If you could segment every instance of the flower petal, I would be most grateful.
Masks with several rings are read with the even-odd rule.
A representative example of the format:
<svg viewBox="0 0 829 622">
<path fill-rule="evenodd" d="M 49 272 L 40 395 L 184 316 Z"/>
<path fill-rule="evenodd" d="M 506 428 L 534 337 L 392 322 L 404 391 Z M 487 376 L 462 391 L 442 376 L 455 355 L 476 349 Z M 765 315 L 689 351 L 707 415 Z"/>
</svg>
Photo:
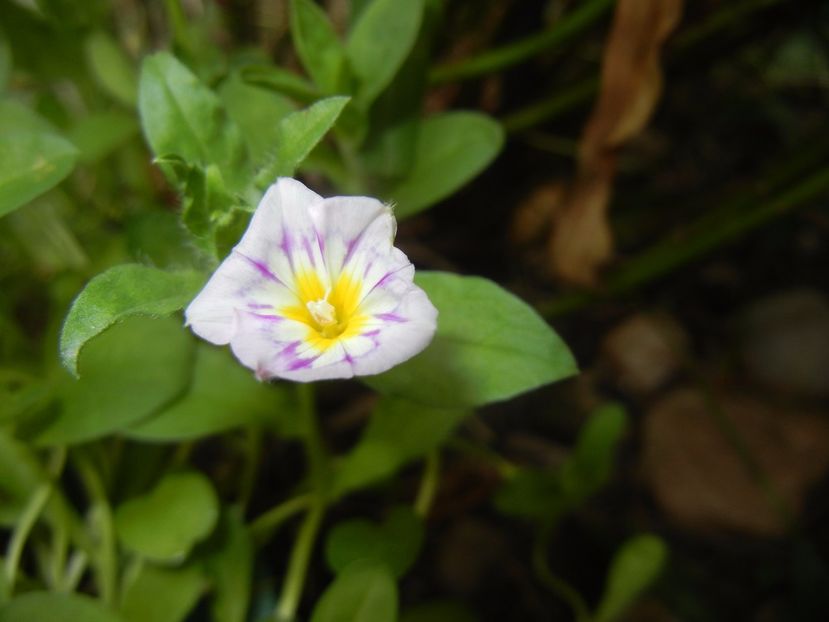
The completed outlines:
<svg viewBox="0 0 829 622">
<path fill-rule="evenodd" d="M 376 346 L 362 355 L 352 356 L 354 375 L 371 375 L 381 373 L 411 358 L 423 350 L 431 341 L 435 333 L 438 313 L 422 289 L 410 282 L 403 293 L 398 292 L 397 302 L 392 306 L 389 299 L 384 299 L 384 307 L 390 310 L 372 315 L 366 325 L 366 331 L 362 335 L 372 335 Z M 370 296 L 378 299 L 383 288 L 376 288 Z M 347 353 L 351 351 L 350 339 L 344 343 Z"/>
<path fill-rule="evenodd" d="M 349 262 L 369 251 L 383 255 L 391 251 L 396 227 L 391 208 L 376 199 L 367 197 L 332 197 L 311 206 L 310 213 L 319 234 L 327 268 L 332 276 L 338 275 Z"/>
<path fill-rule="evenodd" d="M 263 380 L 277 377 L 292 380 L 305 382 L 324 379 L 353 377 L 354 373 L 341 343 L 337 342 L 324 351 L 317 350 L 308 340 L 309 327 L 295 320 L 281 319 L 276 321 L 245 312 L 239 312 L 237 319 L 238 330 L 230 343 L 234 355 L 246 366 L 255 370 L 258 378 Z"/>
<path fill-rule="evenodd" d="M 298 291 L 297 275 L 316 273 L 323 282 L 324 287 L 328 286 L 328 275 L 320 248 L 320 238 L 311 216 L 311 207 L 323 202 L 322 198 L 294 179 L 281 178 L 268 189 L 256 210 L 246 231 L 235 250 L 259 262 L 291 290 Z"/>
<path fill-rule="evenodd" d="M 222 263 L 196 298 L 190 303 L 185 312 L 186 322 L 196 334 L 214 344 L 228 344 L 235 331 L 236 310 L 245 309 L 263 314 L 275 313 L 274 305 L 292 304 L 297 297 L 279 281 L 261 262 L 234 251 Z"/>
</svg>

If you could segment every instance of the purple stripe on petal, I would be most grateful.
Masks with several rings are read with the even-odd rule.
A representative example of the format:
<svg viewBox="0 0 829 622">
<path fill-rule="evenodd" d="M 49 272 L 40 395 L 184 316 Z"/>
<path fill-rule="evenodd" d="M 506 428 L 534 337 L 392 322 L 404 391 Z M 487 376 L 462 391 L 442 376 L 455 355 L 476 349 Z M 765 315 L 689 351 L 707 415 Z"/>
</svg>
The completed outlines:
<svg viewBox="0 0 829 622">
<path fill-rule="evenodd" d="M 373 267 L 374 259 L 372 259 L 367 262 L 364 271 L 363 276 L 364 280 L 367 276 L 372 267 Z"/>
<path fill-rule="evenodd" d="M 295 359 L 288 365 L 287 370 L 290 371 L 295 371 L 301 369 L 310 367 L 317 357 L 302 359 L 299 358 Z"/>
<path fill-rule="evenodd" d="M 312 266 L 316 267 L 316 262 L 312 247 L 311 246 L 311 241 L 307 238 L 303 238 L 303 246 L 306 253 Z"/>
<path fill-rule="evenodd" d="M 397 314 L 393 313 L 380 313 L 373 316 L 385 322 L 398 323 L 404 323 L 409 320 Z"/>
<path fill-rule="evenodd" d="M 273 305 L 269 304 L 258 303 L 254 303 L 250 302 L 252 303 L 247 303 L 246 306 L 250 309 L 268 309 L 273 307 Z"/>
<path fill-rule="evenodd" d="M 233 251 L 245 260 L 257 270 L 262 277 L 278 283 L 282 283 L 268 268 L 265 263 L 247 256 L 237 250 Z"/>
<path fill-rule="evenodd" d="M 362 235 L 347 242 L 346 247 L 346 252 L 343 261 L 343 265 L 347 264 L 350 260 L 355 250 L 361 239 Z"/>
<path fill-rule="evenodd" d="M 280 316 L 269 314 L 265 314 L 250 312 L 247 314 L 252 317 L 270 322 L 277 322 L 285 320 Z"/>
</svg>

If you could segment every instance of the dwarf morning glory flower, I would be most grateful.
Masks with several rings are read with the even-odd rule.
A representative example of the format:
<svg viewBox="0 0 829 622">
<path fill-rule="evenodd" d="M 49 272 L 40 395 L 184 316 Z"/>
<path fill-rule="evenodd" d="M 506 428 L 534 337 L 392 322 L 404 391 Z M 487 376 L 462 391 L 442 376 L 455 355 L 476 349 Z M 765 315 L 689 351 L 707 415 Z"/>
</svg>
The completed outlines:
<svg viewBox="0 0 829 622">
<path fill-rule="evenodd" d="M 302 382 L 381 373 L 415 355 L 427 346 L 435 333 L 437 312 L 422 289 L 413 284 L 414 268 L 403 252 L 393 246 L 396 224 L 390 207 L 371 197 L 320 197 L 298 181 L 283 177 L 270 187 L 259 204 L 242 239 L 185 311 L 187 323 L 197 335 L 214 344 L 229 344 L 235 356 L 261 379 L 278 377 Z"/>
</svg>

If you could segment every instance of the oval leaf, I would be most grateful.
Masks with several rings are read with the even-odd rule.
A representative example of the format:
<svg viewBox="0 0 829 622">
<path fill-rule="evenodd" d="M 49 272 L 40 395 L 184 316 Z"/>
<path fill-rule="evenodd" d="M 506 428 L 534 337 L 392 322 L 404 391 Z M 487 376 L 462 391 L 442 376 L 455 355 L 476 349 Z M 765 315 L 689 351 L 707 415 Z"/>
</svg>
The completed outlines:
<svg viewBox="0 0 829 622">
<path fill-rule="evenodd" d="M 131 499 L 117 508 L 115 515 L 115 526 L 119 537 L 124 546 L 140 556 L 151 560 L 163 562 L 177 562 L 185 558 L 193 546 L 211 533 L 218 519 L 218 499 L 209 480 L 199 472 L 168 473 L 148 494 Z"/>
<path fill-rule="evenodd" d="M 76 594 L 65 594 L 35 591 L 22 594 L 0 608 L 0 622 L 119 622 L 124 622 L 122 618 L 109 610 L 101 603 L 87 596 Z"/>
<path fill-rule="evenodd" d="M 211 546 L 203 560 L 206 571 L 212 580 L 213 592 L 211 607 L 214 622 L 245 622 L 251 598 L 254 555 L 253 541 L 249 530 L 243 521 L 241 509 L 233 507 L 223 513 L 216 532 L 209 542 Z"/>
<path fill-rule="evenodd" d="M 403 397 L 421 403 L 445 407 L 474 406 L 505 399 L 574 374 L 578 370 L 569 349 L 546 322 L 523 301 L 486 279 L 435 272 L 420 272 L 415 279 L 439 310 L 438 327 L 434 340 L 421 354 L 383 374 L 366 379 L 368 384 L 384 394 Z"/>
<path fill-rule="evenodd" d="M 360 82 L 359 100 L 364 106 L 370 104 L 389 84 L 415 43 L 420 26 L 424 6 L 422 0 L 410 0 L 403 2 L 396 0 L 375 0 L 364 9 L 349 36 L 346 48 L 346 54 L 353 72 Z"/>
<path fill-rule="evenodd" d="M 388 198 L 397 204 L 396 214 L 398 218 L 405 218 L 425 209 L 454 192 L 480 173 L 498 154 L 503 144 L 504 134 L 500 125 L 493 119 L 483 114 L 471 112 L 449 112 L 422 121 L 418 127 L 413 166 L 406 179 L 388 193 Z"/>
<path fill-rule="evenodd" d="M 423 525 L 420 519 L 409 507 L 400 506 L 393 509 L 383 523 L 378 524 L 365 520 L 355 519 L 338 524 L 329 532 L 325 549 L 326 561 L 333 571 L 340 572 L 357 560 L 364 559 L 386 564 L 396 577 L 402 577 L 415 561 L 420 551 L 423 539 Z"/>
<path fill-rule="evenodd" d="M 325 592 L 315 607 L 310 622 L 395 622 L 397 618 L 397 588 L 393 577 L 386 565 L 367 561 L 358 561 L 343 570 Z"/>
<path fill-rule="evenodd" d="M 346 66 L 345 50 L 326 14 L 313 0 L 292 0 L 290 6 L 290 28 L 295 49 L 305 69 L 317 85 L 326 93 L 335 93 L 344 77 Z"/>
<path fill-rule="evenodd" d="M 228 349 L 199 343 L 196 350 L 196 358 L 192 383 L 187 394 L 157 415 L 142 421 L 125 432 L 127 436 L 145 440 L 160 441 L 176 441 L 202 437 L 237 427 L 255 424 L 276 423 L 283 438 L 297 434 L 299 430 L 295 407 L 292 399 L 293 393 L 284 386 L 260 383 L 235 359 Z"/>
<path fill-rule="evenodd" d="M 125 52 L 109 34 L 103 31 L 99 31 L 90 35 L 85 42 L 85 51 L 88 65 L 92 75 L 102 89 L 118 101 L 131 108 L 135 106 L 137 95 L 137 77 L 134 65 Z"/>
<path fill-rule="evenodd" d="M 3 131 L 3 138 L 0 142 L 0 217 L 14 210 L 55 186 L 72 171 L 78 155 L 77 149 L 69 142 L 56 134 L 29 129 Z"/>
<path fill-rule="evenodd" d="M 273 153 L 276 143 L 279 122 L 287 115 L 296 110 L 296 106 L 284 95 L 243 80 L 238 72 L 230 75 L 222 84 L 219 94 L 230 116 L 239 127 L 246 142 L 253 163 L 260 167 Z"/>
<path fill-rule="evenodd" d="M 60 343 L 60 354 L 63 365 L 74 375 L 78 376 L 78 356 L 85 343 L 119 320 L 138 314 L 160 316 L 179 310 L 195 296 L 204 281 L 204 277 L 199 273 L 190 271 L 182 272 L 167 272 L 151 267 L 134 264 L 126 264 L 111 268 L 93 278 L 75 299 L 68 313 L 61 332 Z"/>
<path fill-rule="evenodd" d="M 664 567 L 667 557 L 667 548 L 664 542 L 655 535 L 646 534 L 630 538 L 616 553 L 609 572 L 604 593 L 593 619 L 597 622 L 610 622 L 617 619 L 658 577 Z"/>
<path fill-rule="evenodd" d="M 182 394 L 189 380 L 192 364 L 193 341 L 177 319 L 134 317 L 111 328 L 89 343 L 82 354 L 80 364 L 84 376 L 77 381 L 67 375 L 58 390 L 60 403 L 56 416 L 42 427 L 36 438 L 39 444 L 61 444 L 85 441 L 118 431 L 155 412 Z"/>
<path fill-rule="evenodd" d="M 120 613 L 126 622 L 181 622 L 195 605 L 207 586 L 207 580 L 199 569 L 192 567 L 186 567 L 178 569 L 169 569 L 145 563 L 136 575 L 126 585 L 120 605 Z"/>
<path fill-rule="evenodd" d="M 356 445 L 343 460 L 335 474 L 333 487 L 336 494 L 362 487 L 392 475 L 401 467 L 437 447 L 449 436 L 468 413 L 465 409 L 431 408 L 405 400 L 384 397 L 379 402 L 364 433 Z"/>
<path fill-rule="evenodd" d="M 190 70 L 169 53 L 160 52 L 146 58 L 142 64 L 139 85 L 139 110 L 143 129 L 148 142 L 157 156 L 178 155 L 188 163 L 204 165 L 218 164 L 227 178 L 241 183 L 241 163 L 244 151 L 241 136 L 237 127 L 227 116 L 217 95 L 201 83 Z"/>
</svg>

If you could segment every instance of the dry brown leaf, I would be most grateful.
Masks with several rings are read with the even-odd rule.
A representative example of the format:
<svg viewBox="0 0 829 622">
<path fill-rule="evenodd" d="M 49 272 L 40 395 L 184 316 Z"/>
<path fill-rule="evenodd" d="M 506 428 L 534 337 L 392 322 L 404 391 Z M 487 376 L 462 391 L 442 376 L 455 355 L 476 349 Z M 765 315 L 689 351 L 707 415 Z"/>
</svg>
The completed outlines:
<svg viewBox="0 0 829 622">
<path fill-rule="evenodd" d="M 639 313 L 626 319 L 611 330 L 605 337 L 602 344 L 602 366 L 608 368 L 615 384 L 629 395 L 644 396 L 652 393 L 661 387 L 678 372 L 682 364 L 682 358 L 688 347 L 689 338 L 681 325 L 669 315 Z"/>
<path fill-rule="evenodd" d="M 666 39 L 679 22 L 683 0 L 618 0 L 611 31 L 603 56 L 600 94 L 583 132 L 578 151 L 578 171 L 550 240 L 550 257 L 553 271 L 566 280 L 583 285 L 594 285 L 599 268 L 612 256 L 613 242 L 607 214 L 616 168 L 616 152 L 620 146 L 642 130 L 653 112 L 662 90 L 661 51 Z"/>
<path fill-rule="evenodd" d="M 775 535 L 785 532 L 785 522 L 717 424 L 711 405 L 700 392 L 690 389 L 678 389 L 657 403 L 646 416 L 644 424 L 644 471 L 655 499 L 672 519 L 686 527 L 706 531 L 739 531 L 757 535 Z M 808 490 L 824 473 L 829 465 L 829 422 L 822 413 L 784 411 L 752 397 L 731 394 L 716 396 L 714 400 L 721 413 L 729 421 L 790 510 L 799 514 Z"/>
<path fill-rule="evenodd" d="M 510 237 L 513 243 L 520 246 L 526 245 L 543 238 L 547 236 L 552 222 L 553 215 L 563 202 L 565 188 L 563 182 L 555 182 L 537 186 L 526 198 L 517 205 L 514 211 L 510 233 Z"/>
</svg>

